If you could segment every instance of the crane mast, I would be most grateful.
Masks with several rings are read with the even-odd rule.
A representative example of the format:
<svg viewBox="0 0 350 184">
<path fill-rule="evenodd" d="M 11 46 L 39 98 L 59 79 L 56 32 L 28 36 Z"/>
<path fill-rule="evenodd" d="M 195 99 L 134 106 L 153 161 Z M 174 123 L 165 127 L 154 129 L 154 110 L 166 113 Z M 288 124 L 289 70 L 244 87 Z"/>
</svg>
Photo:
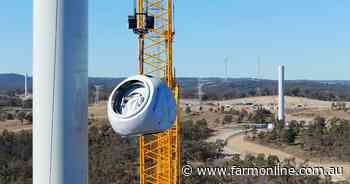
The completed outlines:
<svg viewBox="0 0 350 184">
<path fill-rule="evenodd" d="M 138 36 L 139 58 L 139 73 L 142 74 L 157 77 L 165 81 L 172 90 L 177 103 L 177 109 L 179 105 L 179 94 L 180 89 L 175 80 L 172 57 L 173 48 L 172 47 L 174 34 L 173 27 L 173 0 L 136 0 L 135 16 L 129 16 L 129 28 L 133 29 Z M 147 135 L 139 136 L 139 172 L 141 184 L 180 184 L 181 148 L 181 128 L 179 118 L 179 111 L 177 110 L 177 116 L 175 121 L 173 127 L 163 132 Z"/>
</svg>

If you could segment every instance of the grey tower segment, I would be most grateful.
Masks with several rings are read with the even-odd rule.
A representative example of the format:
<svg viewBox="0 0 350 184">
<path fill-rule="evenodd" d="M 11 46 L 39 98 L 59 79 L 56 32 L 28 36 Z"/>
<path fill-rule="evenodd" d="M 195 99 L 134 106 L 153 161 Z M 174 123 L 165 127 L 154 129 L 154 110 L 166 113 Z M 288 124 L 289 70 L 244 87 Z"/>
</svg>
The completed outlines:
<svg viewBox="0 0 350 184">
<path fill-rule="evenodd" d="M 38 184 L 88 184 L 88 133 L 87 124 L 88 102 L 88 0 L 33 0 L 33 11 L 33 126 L 33 183 Z"/>
</svg>

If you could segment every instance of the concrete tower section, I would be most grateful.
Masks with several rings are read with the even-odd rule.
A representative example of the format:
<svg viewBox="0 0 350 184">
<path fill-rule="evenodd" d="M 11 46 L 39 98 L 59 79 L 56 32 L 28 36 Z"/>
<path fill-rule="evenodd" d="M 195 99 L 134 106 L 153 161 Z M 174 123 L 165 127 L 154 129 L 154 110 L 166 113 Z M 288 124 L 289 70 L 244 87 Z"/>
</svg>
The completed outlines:
<svg viewBox="0 0 350 184">
<path fill-rule="evenodd" d="M 87 127 L 88 97 L 88 0 L 33 0 L 33 11 L 33 126 L 33 184 L 88 184 L 88 131 Z"/>
<path fill-rule="evenodd" d="M 285 120 L 285 99 L 284 95 L 285 79 L 285 67 L 282 65 L 281 64 L 278 68 L 278 91 L 279 95 L 278 106 L 278 120 L 283 121 L 281 120 Z"/>
</svg>

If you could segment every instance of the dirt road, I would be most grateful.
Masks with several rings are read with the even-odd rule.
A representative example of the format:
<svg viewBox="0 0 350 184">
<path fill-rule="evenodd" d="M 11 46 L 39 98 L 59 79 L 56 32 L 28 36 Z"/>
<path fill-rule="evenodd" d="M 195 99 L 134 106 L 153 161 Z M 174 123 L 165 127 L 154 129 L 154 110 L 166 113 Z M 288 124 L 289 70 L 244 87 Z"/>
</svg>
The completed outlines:
<svg viewBox="0 0 350 184">
<path fill-rule="evenodd" d="M 225 149 L 229 153 L 233 154 L 234 153 L 239 153 L 243 155 L 249 154 L 256 155 L 260 153 L 262 153 L 266 155 L 274 155 L 278 156 L 281 160 L 292 158 L 295 158 L 295 160 L 297 164 L 301 164 L 305 162 L 304 158 L 299 158 L 285 152 L 275 149 L 254 143 L 244 140 L 244 134 L 240 134 L 235 136 L 231 136 L 227 141 L 227 145 Z M 320 162 L 308 162 L 308 165 L 314 167 L 322 167 L 326 168 L 333 167 L 343 167 L 344 169 L 344 175 L 342 176 L 336 176 L 332 177 L 333 182 L 334 181 L 341 181 L 346 180 L 350 181 L 350 163 L 340 163 Z"/>
<path fill-rule="evenodd" d="M 22 125 L 22 123 L 18 120 L 9 120 L 5 122 L 0 121 L 0 132 L 4 130 L 8 130 L 12 131 L 17 132 L 24 130 L 27 131 L 25 130 L 30 130 L 32 129 L 32 125 L 27 123 L 26 121 L 24 125 Z"/>
</svg>

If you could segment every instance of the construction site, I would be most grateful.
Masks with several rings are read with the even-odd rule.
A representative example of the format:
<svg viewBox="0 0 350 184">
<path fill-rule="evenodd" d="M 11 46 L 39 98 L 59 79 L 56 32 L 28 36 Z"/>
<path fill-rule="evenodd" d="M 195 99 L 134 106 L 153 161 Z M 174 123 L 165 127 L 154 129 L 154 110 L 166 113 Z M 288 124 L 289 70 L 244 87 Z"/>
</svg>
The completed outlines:
<svg viewBox="0 0 350 184">
<path fill-rule="evenodd" d="M 0 74 L 0 184 L 185 184 L 249 184 L 253 183 L 272 184 L 350 184 L 350 82 L 346 80 L 295 80 L 290 77 L 297 69 L 284 62 L 263 66 L 261 55 L 257 55 L 256 72 L 247 78 L 232 77 L 231 69 L 243 66 L 231 61 L 230 57 L 223 57 L 223 69 L 219 77 L 179 77 L 176 57 L 176 35 L 175 12 L 176 2 L 172 0 L 136 0 L 129 2 L 129 14 L 125 14 L 125 30 L 133 36 L 135 44 L 132 67 L 135 72 L 123 77 L 90 77 L 89 57 L 89 2 L 85 0 L 33 0 L 32 74 Z M 195 70 L 201 70 L 199 61 L 188 60 L 186 67 L 197 61 Z M 273 79 L 264 79 L 263 72 L 272 74 Z M 214 66 L 222 68 L 222 61 Z M 254 173 L 238 172 L 246 169 Z M 261 172 L 265 169 L 275 172 Z"/>
</svg>

